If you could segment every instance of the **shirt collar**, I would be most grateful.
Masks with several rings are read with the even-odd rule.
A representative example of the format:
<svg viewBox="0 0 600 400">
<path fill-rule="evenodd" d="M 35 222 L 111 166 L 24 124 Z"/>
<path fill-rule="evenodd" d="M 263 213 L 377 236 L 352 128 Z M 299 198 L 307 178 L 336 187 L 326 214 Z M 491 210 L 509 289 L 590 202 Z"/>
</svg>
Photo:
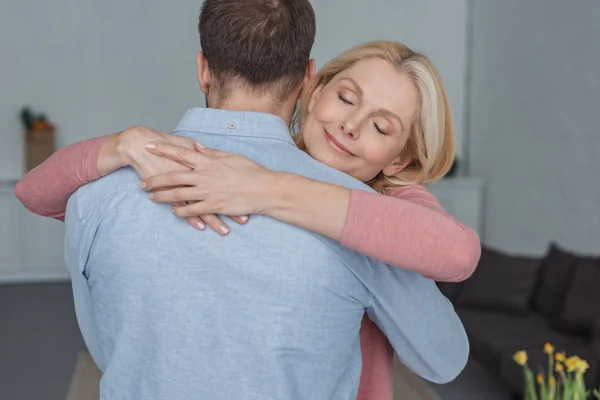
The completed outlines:
<svg viewBox="0 0 600 400">
<path fill-rule="evenodd" d="M 195 107 L 190 109 L 186 112 L 174 131 L 181 131 L 219 134 L 232 136 L 260 137 L 281 140 L 294 144 L 290 129 L 281 117 L 271 114 L 259 112 L 239 111 L 234 111 L 219 109 Z"/>
</svg>

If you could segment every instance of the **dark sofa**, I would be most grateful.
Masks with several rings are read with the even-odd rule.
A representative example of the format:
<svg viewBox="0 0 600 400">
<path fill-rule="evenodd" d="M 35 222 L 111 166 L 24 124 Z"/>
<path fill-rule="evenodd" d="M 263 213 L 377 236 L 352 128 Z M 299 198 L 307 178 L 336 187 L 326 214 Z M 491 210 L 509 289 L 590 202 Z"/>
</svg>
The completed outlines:
<svg viewBox="0 0 600 400">
<path fill-rule="evenodd" d="M 523 369 L 513 361 L 513 354 L 520 350 L 526 350 L 529 357 L 529 365 L 535 373 L 540 366 L 547 370 L 547 355 L 543 353 L 543 347 L 546 342 L 553 344 L 557 351 L 565 351 L 567 356 L 576 355 L 586 360 L 591 365 L 585 377 L 588 387 L 598 387 L 600 383 L 600 258 L 570 252 L 553 243 L 544 257 L 535 258 L 506 253 L 484 246 L 478 268 L 468 280 L 460 283 L 438 283 L 439 288 L 453 303 L 467 331 L 471 348 L 471 357 L 490 372 L 504 381 L 518 394 L 523 394 Z"/>
</svg>

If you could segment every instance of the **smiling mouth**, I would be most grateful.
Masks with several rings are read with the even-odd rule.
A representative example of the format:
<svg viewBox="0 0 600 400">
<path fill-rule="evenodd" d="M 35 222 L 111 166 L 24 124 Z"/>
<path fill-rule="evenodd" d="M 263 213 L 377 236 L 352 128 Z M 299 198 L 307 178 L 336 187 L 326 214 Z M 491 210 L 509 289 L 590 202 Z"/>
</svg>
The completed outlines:
<svg viewBox="0 0 600 400">
<path fill-rule="evenodd" d="M 355 155 L 342 145 L 325 129 L 324 131 L 326 140 L 331 147 L 339 153 L 343 155 L 350 156 L 355 156 Z"/>
</svg>

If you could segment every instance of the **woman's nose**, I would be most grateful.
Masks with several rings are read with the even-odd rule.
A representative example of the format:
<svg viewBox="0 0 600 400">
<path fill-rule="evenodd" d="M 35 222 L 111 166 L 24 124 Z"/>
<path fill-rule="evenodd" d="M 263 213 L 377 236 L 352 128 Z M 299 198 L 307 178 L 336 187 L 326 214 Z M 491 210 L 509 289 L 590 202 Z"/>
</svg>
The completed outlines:
<svg viewBox="0 0 600 400">
<path fill-rule="evenodd" d="M 343 134 L 353 139 L 358 139 L 359 135 L 359 130 L 357 126 L 352 124 L 347 121 L 341 125 L 340 128 Z"/>
</svg>

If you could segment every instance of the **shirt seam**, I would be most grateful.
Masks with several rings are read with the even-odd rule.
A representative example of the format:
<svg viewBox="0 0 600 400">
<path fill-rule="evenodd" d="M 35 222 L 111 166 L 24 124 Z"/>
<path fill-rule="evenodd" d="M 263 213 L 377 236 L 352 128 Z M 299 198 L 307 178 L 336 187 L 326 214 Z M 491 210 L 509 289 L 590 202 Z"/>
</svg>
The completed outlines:
<svg viewBox="0 0 600 400">
<path fill-rule="evenodd" d="M 282 142 L 290 145 L 294 147 L 297 147 L 293 141 L 293 140 L 290 136 L 290 140 L 280 138 L 276 138 L 265 136 L 251 136 L 227 133 L 226 136 L 229 137 L 234 137 L 252 139 L 257 139 L 261 140 L 263 139 L 268 140 L 272 140 Z M 225 134 L 221 134 L 217 133 L 194 130 L 181 129 L 177 129 L 172 132 L 175 133 L 183 133 L 190 132 L 207 135 L 212 136 L 225 136 Z"/>
</svg>

